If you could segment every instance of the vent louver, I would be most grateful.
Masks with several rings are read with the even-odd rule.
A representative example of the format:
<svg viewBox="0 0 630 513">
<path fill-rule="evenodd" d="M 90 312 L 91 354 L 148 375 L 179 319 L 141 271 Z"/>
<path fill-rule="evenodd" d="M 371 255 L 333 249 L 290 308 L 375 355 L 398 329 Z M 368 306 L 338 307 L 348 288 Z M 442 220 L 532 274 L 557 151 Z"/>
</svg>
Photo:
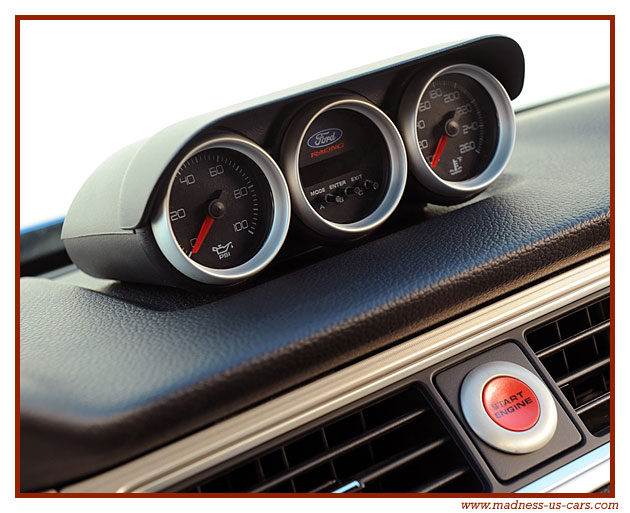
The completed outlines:
<svg viewBox="0 0 630 513">
<path fill-rule="evenodd" d="M 234 492 L 327 492 L 338 491 L 366 493 L 373 492 L 482 492 L 482 485 L 455 443 L 418 388 L 409 387 L 344 414 L 287 441 L 264 450 L 233 467 L 213 476 L 204 478 L 180 491 L 191 493 Z"/>
<path fill-rule="evenodd" d="M 610 299 L 607 297 L 564 314 L 527 332 L 525 338 L 589 430 L 594 434 L 601 435 L 609 432 L 610 426 Z"/>
</svg>

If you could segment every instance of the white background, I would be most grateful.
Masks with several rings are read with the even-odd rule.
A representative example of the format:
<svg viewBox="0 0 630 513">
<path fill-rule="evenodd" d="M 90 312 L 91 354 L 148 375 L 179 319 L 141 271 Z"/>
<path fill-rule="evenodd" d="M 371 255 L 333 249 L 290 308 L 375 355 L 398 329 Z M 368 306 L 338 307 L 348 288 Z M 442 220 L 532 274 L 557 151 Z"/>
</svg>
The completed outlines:
<svg viewBox="0 0 630 513">
<path fill-rule="evenodd" d="M 153 22 L 143 22 L 133 35 L 112 27 L 105 36 L 97 29 L 77 28 L 85 37 L 75 40 L 68 54 L 53 53 L 69 39 L 63 30 L 36 29 L 29 33 L 23 24 L 23 53 L 31 43 L 30 56 L 48 55 L 42 65 L 49 74 L 23 68 L 23 93 L 35 107 L 22 105 L 23 141 L 22 190 L 27 190 L 29 197 L 21 196 L 24 208 L 29 201 L 29 224 L 56 215 L 62 215 L 83 178 L 108 155 L 126 143 L 148 135 L 176 120 L 339 71 L 428 45 L 494 32 L 510 35 L 522 44 L 527 60 L 526 98 L 535 66 L 558 72 L 546 85 L 551 95 L 570 90 L 576 75 L 590 78 L 589 70 L 595 70 L 593 84 L 601 83 L 601 71 L 608 61 L 594 50 L 602 42 L 589 30 L 569 40 L 566 33 L 543 27 L 533 33 L 516 29 L 510 21 L 489 23 L 428 22 L 416 32 L 399 31 L 400 22 L 375 22 L 379 31 L 346 35 L 357 22 L 348 23 L 343 29 L 317 31 L 316 43 L 334 44 L 343 49 L 334 59 L 321 59 L 316 66 L 293 59 L 313 49 L 312 38 L 302 27 L 289 36 L 285 30 L 295 22 L 282 22 L 284 31 L 239 32 L 227 39 L 186 31 L 176 37 L 173 28 L 158 32 L 156 41 Z M 5 218 L 13 217 L 13 15 L 19 14 L 140 14 L 285 13 L 434 14 L 494 14 L 511 12 L 505 2 L 402 3 L 397 0 L 371 5 L 364 1 L 299 5 L 295 2 L 244 2 L 212 5 L 188 0 L 173 3 L 157 0 L 150 2 L 112 0 L 103 6 L 70 0 L 61 0 L 54 3 L 40 1 L 5 3 L 1 27 L 3 76 L 2 144 L 6 158 L 2 204 L 7 207 Z M 460 511 L 459 501 L 431 500 L 307 500 L 188 500 L 183 503 L 166 500 L 140 501 L 128 498 L 114 502 L 78 500 L 7 500 L 14 494 L 13 403 L 13 276 L 7 272 L 2 283 L 5 294 L 3 325 L 6 329 L 4 368 L 5 411 L 2 482 L 6 505 L 14 509 L 66 511 L 70 509 L 108 511 L 112 509 L 172 511 L 175 507 L 198 511 L 250 510 L 281 511 L 361 508 L 362 513 L 392 508 L 403 511 Z M 617 229 L 617 391 L 627 390 L 627 349 L 624 316 L 628 278 L 623 266 L 626 245 L 623 228 Z M 617 59 L 618 121 L 617 224 L 621 228 L 630 221 L 623 195 L 628 188 L 624 162 L 627 104 L 623 91 L 627 83 L 626 56 Z M 617 13 L 617 55 L 626 53 L 630 28 L 619 2 L 571 2 L 571 14 Z M 617 483 L 622 512 L 628 502 L 626 465 L 620 464 L 628 453 L 624 431 L 629 426 L 622 401 L 617 410 Z M 511 14 L 568 14 L 568 3 L 534 0 L 513 5 Z M 584 50 L 581 58 L 570 63 L 551 49 L 535 52 L 536 41 L 551 41 L 550 48 L 570 50 L 578 45 Z M 5 269 L 13 266 L 13 225 L 5 222 L 2 233 Z M 208 70 L 217 61 L 231 70 L 219 78 Z M 119 41 L 126 41 L 116 59 L 107 57 L 107 47 L 116 48 Z M 94 58 L 76 62 L 83 48 L 94 50 Z M 37 146 L 50 139 L 50 145 L 33 153 L 31 144 Z M 38 190 L 44 192 L 39 202 L 29 198 Z M 149 64 L 133 69 L 141 55 Z M 47 177 L 66 176 L 64 185 Z M 196 75 L 192 69 L 208 68 L 207 74 Z M 64 89 L 72 93 L 56 96 L 50 92 Z M 218 96 L 215 86 L 227 82 Z M 26 185 L 39 176 L 39 186 Z M 39 127 L 41 122 L 50 128 L 46 133 Z M 68 72 L 76 82 L 62 78 Z M 84 28 L 87 22 L 74 22 Z M 77 145 L 83 153 L 77 158 Z M 188 53 L 176 50 L 184 46 Z M 35 105 L 44 105 L 37 113 Z"/>
<path fill-rule="evenodd" d="M 516 108 L 609 82 L 609 22 L 601 21 L 286 21 L 25 21 L 21 23 L 21 228 L 64 215 L 84 179 L 110 154 L 177 121 L 338 72 L 433 45 L 490 34 L 505 34 L 521 44 L 526 58 L 526 78 L 522 95 L 513 103 Z"/>
</svg>

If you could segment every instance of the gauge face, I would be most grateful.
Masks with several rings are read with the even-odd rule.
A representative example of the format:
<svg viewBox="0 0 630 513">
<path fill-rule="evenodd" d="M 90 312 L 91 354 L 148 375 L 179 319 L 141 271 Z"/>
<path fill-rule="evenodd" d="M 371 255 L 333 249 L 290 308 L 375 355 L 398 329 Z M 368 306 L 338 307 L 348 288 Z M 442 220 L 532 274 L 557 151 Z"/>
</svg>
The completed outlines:
<svg viewBox="0 0 630 513">
<path fill-rule="evenodd" d="M 168 218 L 174 238 L 184 254 L 194 262 L 210 269 L 228 269 L 242 265 L 250 260 L 258 253 L 268 237 L 272 224 L 274 203 L 270 186 L 261 168 L 249 157 L 238 151 L 226 148 L 210 148 L 192 155 L 178 168 L 173 179 L 168 200 Z"/>
<path fill-rule="evenodd" d="M 320 242 L 356 238 L 376 228 L 390 216 L 402 197 L 407 175 L 407 161 L 402 137 L 388 116 L 373 104 L 360 97 L 342 97 L 335 99 L 322 99 L 306 107 L 295 116 L 285 133 L 281 149 L 281 163 L 291 195 L 292 207 L 305 226 L 317 235 Z"/>
<path fill-rule="evenodd" d="M 434 173 L 444 180 L 454 182 L 468 180 L 482 174 L 496 153 L 498 141 L 498 121 L 496 107 L 487 90 L 476 80 L 466 75 L 458 73 L 446 73 L 433 79 L 426 88 L 418 104 L 416 124 L 418 146 L 424 159 Z"/>
<path fill-rule="evenodd" d="M 343 224 L 356 222 L 370 215 L 381 203 L 388 185 L 390 176 L 390 160 L 388 148 L 380 131 L 371 120 L 361 113 L 347 109 L 333 109 L 323 113 L 315 119 L 309 127 L 302 141 L 299 156 L 299 174 L 303 192 L 313 209 L 322 217 L 333 222 Z"/>
</svg>

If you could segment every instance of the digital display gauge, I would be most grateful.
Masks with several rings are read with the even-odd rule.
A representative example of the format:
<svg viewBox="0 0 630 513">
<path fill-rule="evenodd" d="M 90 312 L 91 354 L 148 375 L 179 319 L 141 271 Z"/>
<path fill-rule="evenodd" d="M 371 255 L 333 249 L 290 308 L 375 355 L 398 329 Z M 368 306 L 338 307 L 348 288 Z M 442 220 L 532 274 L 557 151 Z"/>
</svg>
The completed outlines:
<svg viewBox="0 0 630 513">
<path fill-rule="evenodd" d="M 299 114 L 288 129 L 282 148 L 282 159 L 283 167 L 291 193 L 294 209 L 304 224 L 320 235 L 330 238 L 348 238 L 355 237 L 373 229 L 387 219 L 398 204 L 404 188 L 406 176 L 406 160 L 402 140 L 395 126 L 385 114 L 367 101 L 360 99 L 346 98 L 313 106 Z"/>
<path fill-rule="evenodd" d="M 159 215 L 152 226 L 158 244 L 169 261 L 184 274 L 203 283 L 228 283 L 240 280 L 258 271 L 268 263 L 278 251 L 287 232 L 290 207 L 287 188 L 279 168 L 267 153 L 255 144 L 236 136 L 213 139 L 195 148 L 180 162 L 171 178 Z"/>
<path fill-rule="evenodd" d="M 427 192 L 428 200 L 437 203 L 453 203 L 466 200 L 488 187 L 503 171 L 511 155 L 515 133 L 513 112 L 508 95 L 495 77 L 481 68 L 471 65 L 462 64 L 447 67 L 430 77 L 420 76 L 413 80 L 403 96 L 399 116 L 409 158 L 410 170 Z"/>
<path fill-rule="evenodd" d="M 338 223 L 352 223 L 363 219 L 373 212 L 380 203 L 389 182 L 391 165 L 385 140 L 376 126 L 365 116 L 355 111 L 335 109 L 324 113 L 313 122 L 307 131 L 300 148 L 299 163 L 299 174 L 304 194 L 313 208 L 325 219 Z"/>
</svg>

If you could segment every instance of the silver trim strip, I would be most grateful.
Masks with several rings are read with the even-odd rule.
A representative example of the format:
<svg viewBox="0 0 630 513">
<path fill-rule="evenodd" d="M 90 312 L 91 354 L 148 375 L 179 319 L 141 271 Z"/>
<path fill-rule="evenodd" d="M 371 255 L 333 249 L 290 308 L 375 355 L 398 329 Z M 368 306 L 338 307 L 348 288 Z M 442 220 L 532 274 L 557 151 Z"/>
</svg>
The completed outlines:
<svg viewBox="0 0 630 513">
<path fill-rule="evenodd" d="M 610 442 L 586 454 L 566 465 L 518 490 L 517 493 L 588 493 L 598 489 L 610 482 Z"/>
<path fill-rule="evenodd" d="M 604 290 L 610 283 L 610 256 L 606 255 L 405 342 L 383 352 L 299 388 L 95 477 L 66 487 L 63 492 L 159 492 L 198 473 L 221 463 L 320 417 L 470 348 L 593 293 Z"/>
<path fill-rule="evenodd" d="M 537 375 L 519 365 L 505 361 L 484 363 L 469 372 L 462 383 L 460 395 L 460 404 L 466 420 L 475 433 L 488 444 L 506 452 L 521 454 L 531 452 L 543 447 L 550 441 L 554 434 L 557 426 L 557 411 L 554 398 L 549 389 Z M 489 416 L 485 410 L 482 397 L 482 393 L 485 386 L 491 379 L 501 376 L 508 376 L 516 378 L 529 386 L 538 399 L 540 406 L 540 415 L 536 424 L 530 430 L 518 432 L 511 431 L 500 426 Z"/>
</svg>

